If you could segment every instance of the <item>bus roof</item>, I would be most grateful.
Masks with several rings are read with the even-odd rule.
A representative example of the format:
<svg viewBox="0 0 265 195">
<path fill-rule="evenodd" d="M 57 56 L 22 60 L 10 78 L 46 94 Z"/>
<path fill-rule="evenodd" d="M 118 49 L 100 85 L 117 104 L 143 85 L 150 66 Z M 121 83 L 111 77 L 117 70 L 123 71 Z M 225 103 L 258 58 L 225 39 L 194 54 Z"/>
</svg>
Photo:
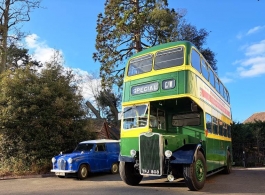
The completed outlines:
<svg viewBox="0 0 265 195">
<path fill-rule="evenodd" d="M 137 53 L 132 56 L 132 58 L 137 56 L 141 55 L 155 51 L 168 48 L 171 47 L 177 46 L 180 45 L 185 45 L 186 47 L 190 47 L 194 46 L 195 48 L 195 45 L 188 41 L 179 41 L 175 42 L 171 42 L 158 45 L 145 49 L 140 52 Z"/>
</svg>

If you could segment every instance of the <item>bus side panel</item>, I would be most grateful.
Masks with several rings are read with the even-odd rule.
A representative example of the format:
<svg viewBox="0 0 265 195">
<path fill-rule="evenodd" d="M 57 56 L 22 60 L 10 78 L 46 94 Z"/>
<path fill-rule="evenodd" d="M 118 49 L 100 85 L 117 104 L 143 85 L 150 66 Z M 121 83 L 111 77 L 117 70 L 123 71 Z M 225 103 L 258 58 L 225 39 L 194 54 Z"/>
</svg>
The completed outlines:
<svg viewBox="0 0 265 195">
<path fill-rule="evenodd" d="M 215 169 L 217 169 L 226 165 L 227 157 L 227 149 L 228 147 L 231 148 L 231 142 L 225 141 L 224 140 L 207 138 L 207 149 L 206 153 L 207 161 L 207 167 L 208 167 L 207 171 L 211 171 Z"/>
</svg>

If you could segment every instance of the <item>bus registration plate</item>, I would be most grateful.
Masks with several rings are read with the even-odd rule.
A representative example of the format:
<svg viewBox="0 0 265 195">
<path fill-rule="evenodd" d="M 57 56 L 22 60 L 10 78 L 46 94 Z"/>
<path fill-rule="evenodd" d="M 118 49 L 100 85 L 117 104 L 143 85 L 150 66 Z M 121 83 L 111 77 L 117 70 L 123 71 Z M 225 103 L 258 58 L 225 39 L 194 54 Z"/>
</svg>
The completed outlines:
<svg viewBox="0 0 265 195">
<path fill-rule="evenodd" d="M 142 174 L 156 175 L 160 175 L 160 171 L 158 170 L 152 170 L 142 169 Z"/>
</svg>

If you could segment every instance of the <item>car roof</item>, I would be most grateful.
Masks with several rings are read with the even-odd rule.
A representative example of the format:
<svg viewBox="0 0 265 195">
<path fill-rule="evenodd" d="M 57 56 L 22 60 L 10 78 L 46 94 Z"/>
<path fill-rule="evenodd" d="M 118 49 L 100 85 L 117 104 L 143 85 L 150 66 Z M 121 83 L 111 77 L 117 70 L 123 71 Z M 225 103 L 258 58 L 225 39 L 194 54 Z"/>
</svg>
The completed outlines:
<svg viewBox="0 0 265 195">
<path fill-rule="evenodd" d="M 81 143 L 119 143 L 120 141 L 119 140 L 105 139 L 100 139 L 96 140 L 88 140 L 80 142 Z"/>
</svg>

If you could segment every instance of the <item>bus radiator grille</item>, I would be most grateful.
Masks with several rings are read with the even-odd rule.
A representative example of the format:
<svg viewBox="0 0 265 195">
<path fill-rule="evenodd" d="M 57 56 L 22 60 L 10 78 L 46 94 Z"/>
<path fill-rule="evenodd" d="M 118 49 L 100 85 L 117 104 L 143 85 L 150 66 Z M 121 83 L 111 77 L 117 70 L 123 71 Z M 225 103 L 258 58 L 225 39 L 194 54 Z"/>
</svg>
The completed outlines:
<svg viewBox="0 0 265 195">
<path fill-rule="evenodd" d="M 139 139 L 140 145 L 139 153 L 140 159 L 140 173 L 143 175 L 162 175 L 162 160 L 163 156 L 160 154 L 163 154 L 161 144 L 161 139 L 162 139 L 160 134 L 154 134 L 150 135 L 150 133 L 145 133 L 147 134 L 141 134 Z"/>
</svg>

